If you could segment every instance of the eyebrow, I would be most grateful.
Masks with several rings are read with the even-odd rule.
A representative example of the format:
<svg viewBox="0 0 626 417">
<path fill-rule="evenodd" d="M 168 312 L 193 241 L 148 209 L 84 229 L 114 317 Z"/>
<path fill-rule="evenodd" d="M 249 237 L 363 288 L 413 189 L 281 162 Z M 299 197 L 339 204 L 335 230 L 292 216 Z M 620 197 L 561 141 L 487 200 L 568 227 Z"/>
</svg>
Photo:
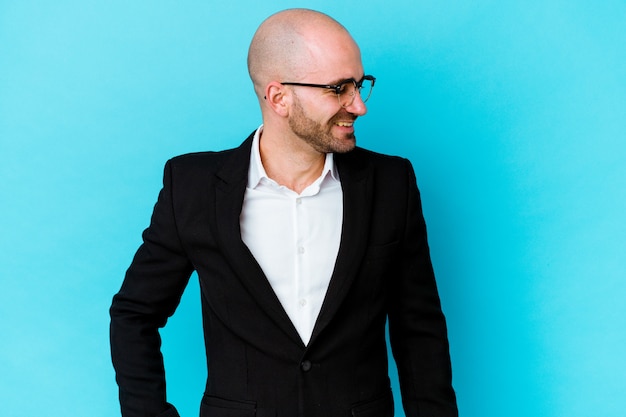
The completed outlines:
<svg viewBox="0 0 626 417">
<path fill-rule="evenodd" d="M 327 85 L 338 85 L 343 82 L 347 81 L 351 81 L 353 80 L 357 82 L 358 82 L 363 79 L 363 78 L 365 75 L 364 73 L 360 78 L 356 78 L 352 77 L 337 79 L 339 80 L 330 83 Z"/>
</svg>

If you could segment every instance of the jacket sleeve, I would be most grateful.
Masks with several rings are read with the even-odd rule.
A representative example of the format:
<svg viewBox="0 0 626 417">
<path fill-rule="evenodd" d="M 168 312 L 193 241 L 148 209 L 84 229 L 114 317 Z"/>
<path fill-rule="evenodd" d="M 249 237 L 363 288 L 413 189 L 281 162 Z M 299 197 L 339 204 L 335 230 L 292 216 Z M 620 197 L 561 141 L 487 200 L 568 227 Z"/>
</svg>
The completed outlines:
<svg viewBox="0 0 626 417">
<path fill-rule="evenodd" d="M 138 250 L 127 272 L 120 290 L 114 297 L 110 311 L 111 320 L 110 335 L 112 359 L 116 374 L 123 417 L 176 417 L 179 413 L 166 400 L 165 378 L 159 331 L 174 312 L 191 275 L 192 267 L 185 253 L 178 235 L 173 204 L 172 166 L 170 161 L 165 166 L 163 185 L 153 212 L 150 225 L 143 233 L 143 243 Z"/>
<path fill-rule="evenodd" d="M 445 319 L 442 312 L 428 247 L 425 221 L 423 217 L 419 193 L 411 164 L 406 160 L 408 190 L 407 207 L 404 233 L 397 274 L 391 285 L 391 304 L 389 308 L 389 327 L 391 348 L 398 368 L 403 405 L 407 417 L 458 417 L 455 395 L 451 381 L 451 368 Z"/>
</svg>

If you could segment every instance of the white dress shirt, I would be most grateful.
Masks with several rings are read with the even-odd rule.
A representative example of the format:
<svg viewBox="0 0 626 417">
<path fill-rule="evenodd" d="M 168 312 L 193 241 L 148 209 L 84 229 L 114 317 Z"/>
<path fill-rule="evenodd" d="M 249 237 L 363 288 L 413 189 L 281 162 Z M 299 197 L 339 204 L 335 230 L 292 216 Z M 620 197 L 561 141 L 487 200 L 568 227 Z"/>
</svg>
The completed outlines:
<svg viewBox="0 0 626 417">
<path fill-rule="evenodd" d="M 305 345 L 309 342 L 314 325 L 322 305 L 335 264 L 340 242 L 343 216 L 343 205 L 341 184 L 334 165 L 332 152 L 327 155 L 321 176 L 299 194 L 267 177 L 260 158 L 259 143 L 262 130 L 262 125 L 256 132 L 253 140 L 247 185 L 240 220 L 242 238 L 261 267 L 274 291 Z"/>
</svg>

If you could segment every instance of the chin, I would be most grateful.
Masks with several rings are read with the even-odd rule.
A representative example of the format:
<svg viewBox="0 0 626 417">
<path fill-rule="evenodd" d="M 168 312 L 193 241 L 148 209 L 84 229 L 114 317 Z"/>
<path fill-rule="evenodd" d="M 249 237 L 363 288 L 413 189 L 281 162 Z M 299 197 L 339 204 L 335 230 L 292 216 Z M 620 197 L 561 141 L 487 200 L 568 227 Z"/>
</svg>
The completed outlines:
<svg viewBox="0 0 626 417">
<path fill-rule="evenodd" d="M 352 151 L 356 146 L 356 139 L 353 135 L 351 138 L 347 139 L 343 139 L 339 141 L 331 146 L 332 150 L 332 152 L 337 153 L 346 153 Z"/>
</svg>

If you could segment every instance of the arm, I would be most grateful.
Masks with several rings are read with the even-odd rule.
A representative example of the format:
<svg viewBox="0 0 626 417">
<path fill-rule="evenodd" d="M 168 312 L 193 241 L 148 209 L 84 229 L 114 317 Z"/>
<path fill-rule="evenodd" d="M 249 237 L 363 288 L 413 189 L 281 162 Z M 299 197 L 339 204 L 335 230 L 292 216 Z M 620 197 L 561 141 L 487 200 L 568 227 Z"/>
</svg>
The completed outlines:
<svg viewBox="0 0 626 417">
<path fill-rule="evenodd" d="M 455 395 L 451 383 L 451 368 L 445 320 L 441 308 L 427 242 L 426 227 L 423 217 L 419 193 L 412 167 L 407 160 L 408 193 L 406 221 L 398 274 L 391 287 L 389 317 L 390 342 L 398 370 L 404 409 L 407 417 L 458 417 Z"/>
<path fill-rule="evenodd" d="M 120 291 L 114 296 L 110 311 L 111 319 L 110 333 L 112 358 L 118 384 L 122 413 L 123 417 L 176 417 L 179 413 L 166 401 L 165 378 L 163 360 L 160 349 L 161 341 L 158 329 L 164 326 L 167 320 L 175 311 L 191 273 L 192 268 L 180 242 L 175 222 L 172 200 L 172 171 L 169 161 L 165 168 L 163 186 L 153 213 L 150 226 L 143 233 L 143 243 L 138 250 L 126 275 Z"/>
</svg>

